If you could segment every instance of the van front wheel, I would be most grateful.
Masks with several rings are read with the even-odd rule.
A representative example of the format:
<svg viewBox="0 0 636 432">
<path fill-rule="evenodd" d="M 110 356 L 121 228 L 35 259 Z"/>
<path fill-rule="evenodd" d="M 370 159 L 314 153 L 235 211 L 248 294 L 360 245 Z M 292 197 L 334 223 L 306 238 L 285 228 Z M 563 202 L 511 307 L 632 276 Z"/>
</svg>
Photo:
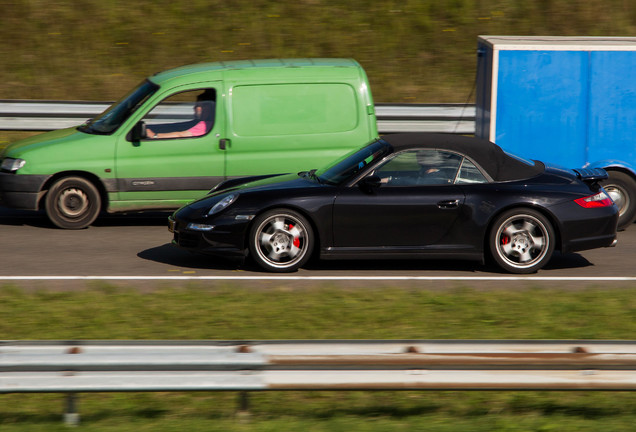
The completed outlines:
<svg viewBox="0 0 636 432">
<path fill-rule="evenodd" d="M 101 197 L 96 187 L 89 181 L 80 177 L 65 177 L 56 181 L 50 188 L 45 198 L 45 209 L 48 217 L 54 225 L 60 228 L 67 229 L 81 229 L 90 225 L 97 217 L 100 211 L 101 205 Z"/>
</svg>

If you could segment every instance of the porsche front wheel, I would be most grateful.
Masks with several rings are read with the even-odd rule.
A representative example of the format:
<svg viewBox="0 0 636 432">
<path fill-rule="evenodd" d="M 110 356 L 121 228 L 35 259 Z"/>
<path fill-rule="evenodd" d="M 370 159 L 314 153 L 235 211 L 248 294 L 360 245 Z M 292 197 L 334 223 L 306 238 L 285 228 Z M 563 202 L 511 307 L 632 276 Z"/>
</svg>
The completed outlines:
<svg viewBox="0 0 636 432">
<path fill-rule="evenodd" d="M 310 257 L 313 246 L 313 231 L 306 218 L 294 211 L 285 209 L 279 209 L 266 212 L 256 218 L 250 231 L 249 242 L 250 254 L 257 264 L 264 269 L 273 272 L 292 272 L 304 265 Z"/>
<path fill-rule="evenodd" d="M 538 212 L 530 209 L 517 209 L 505 212 L 494 223 L 489 236 L 489 247 L 494 260 L 502 268 L 510 273 L 523 274 L 536 272 L 546 264 L 552 256 L 555 246 L 555 238 L 554 229 L 545 216 Z"/>
</svg>

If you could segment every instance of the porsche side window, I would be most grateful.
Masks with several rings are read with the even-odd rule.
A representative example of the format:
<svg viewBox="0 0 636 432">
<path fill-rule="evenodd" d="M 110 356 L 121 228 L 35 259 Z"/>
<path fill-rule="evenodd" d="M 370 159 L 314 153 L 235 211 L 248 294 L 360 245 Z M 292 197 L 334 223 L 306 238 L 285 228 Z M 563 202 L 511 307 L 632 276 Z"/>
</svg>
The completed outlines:
<svg viewBox="0 0 636 432">
<path fill-rule="evenodd" d="M 376 170 L 375 174 L 381 178 L 381 182 L 389 186 L 408 186 L 453 184 L 457 175 L 458 170 L 463 157 L 454 153 L 430 149 L 424 150 L 413 150 L 400 153 Z"/>
<path fill-rule="evenodd" d="M 488 181 L 475 165 L 468 159 L 464 158 L 456 183 L 457 184 L 487 183 Z"/>
</svg>

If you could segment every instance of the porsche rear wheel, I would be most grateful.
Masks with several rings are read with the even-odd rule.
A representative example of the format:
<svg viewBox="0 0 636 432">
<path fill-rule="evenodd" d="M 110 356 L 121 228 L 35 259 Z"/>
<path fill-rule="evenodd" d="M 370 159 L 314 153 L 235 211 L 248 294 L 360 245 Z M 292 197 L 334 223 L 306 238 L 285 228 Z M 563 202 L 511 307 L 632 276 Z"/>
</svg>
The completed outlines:
<svg viewBox="0 0 636 432">
<path fill-rule="evenodd" d="M 535 210 L 527 209 L 515 209 L 503 213 L 494 223 L 489 236 L 489 245 L 492 256 L 497 264 L 507 272 L 518 274 L 534 273 L 544 266 L 551 258 L 555 247 L 555 238 L 554 229 L 545 216 Z"/>
<path fill-rule="evenodd" d="M 279 209 L 266 212 L 256 218 L 250 231 L 249 244 L 250 254 L 257 264 L 264 269 L 273 272 L 291 272 L 296 270 L 306 263 L 310 257 L 313 248 L 314 240 L 312 228 L 306 219 L 295 211 L 284 209 Z"/>
</svg>

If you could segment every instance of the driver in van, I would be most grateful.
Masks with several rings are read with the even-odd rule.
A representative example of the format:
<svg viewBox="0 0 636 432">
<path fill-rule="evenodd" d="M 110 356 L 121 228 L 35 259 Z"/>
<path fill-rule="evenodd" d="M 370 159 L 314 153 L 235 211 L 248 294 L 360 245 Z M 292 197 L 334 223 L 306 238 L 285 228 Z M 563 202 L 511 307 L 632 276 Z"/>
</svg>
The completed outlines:
<svg viewBox="0 0 636 432">
<path fill-rule="evenodd" d="M 212 123 L 212 104 L 207 91 L 198 96 L 194 109 L 195 119 L 198 120 L 195 125 L 186 130 L 161 133 L 157 133 L 146 127 L 146 137 L 150 139 L 180 138 L 189 137 L 195 137 L 205 135 L 210 130 Z"/>
</svg>

